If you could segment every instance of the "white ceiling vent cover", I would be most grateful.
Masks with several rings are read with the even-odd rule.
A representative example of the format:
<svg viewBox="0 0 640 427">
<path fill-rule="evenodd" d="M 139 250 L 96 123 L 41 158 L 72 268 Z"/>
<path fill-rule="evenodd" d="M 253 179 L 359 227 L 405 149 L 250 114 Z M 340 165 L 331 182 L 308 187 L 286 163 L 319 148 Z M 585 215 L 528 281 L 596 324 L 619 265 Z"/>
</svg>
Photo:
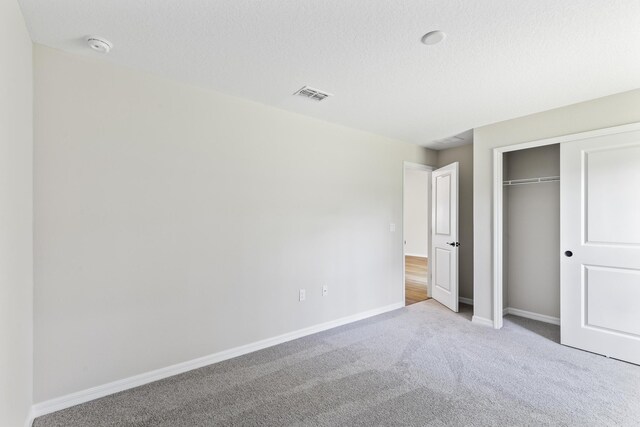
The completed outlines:
<svg viewBox="0 0 640 427">
<path fill-rule="evenodd" d="M 316 101 L 322 101 L 328 97 L 333 95 L 314 88 L 307 86 L 305 86 L 300 89 L 293 94 L 299 96 L 300 96 Z"/>
<path fill-rule="evenodd" d="M 447 144 L 463 142 L 464 140 L 464 138 L 457 136 L 451 136 L 453 137 L 444 138 L 439 140 L 433 141 L 437 143 Z"/>
</svg>

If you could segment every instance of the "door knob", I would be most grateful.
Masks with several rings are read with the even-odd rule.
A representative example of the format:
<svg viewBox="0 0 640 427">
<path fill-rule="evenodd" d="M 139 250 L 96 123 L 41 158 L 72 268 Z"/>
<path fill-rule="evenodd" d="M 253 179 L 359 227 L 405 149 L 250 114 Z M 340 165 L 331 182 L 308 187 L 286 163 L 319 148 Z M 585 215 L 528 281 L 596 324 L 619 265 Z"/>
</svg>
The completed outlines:
<svg viewBox="0 0 640 427">
<path fill-rule="evenodd" d="M 446 242 L 446 244 L 447 244 L 454 247 L 459 247 L 460 245 L 460 243 L 458 242 Z"/>
<path fill-rule="evenodd" d="M 564 254 L 566 257 L 571 257 L 573 256 L 573 252 L 571 251 L 565 251 Z"/>
</svg>

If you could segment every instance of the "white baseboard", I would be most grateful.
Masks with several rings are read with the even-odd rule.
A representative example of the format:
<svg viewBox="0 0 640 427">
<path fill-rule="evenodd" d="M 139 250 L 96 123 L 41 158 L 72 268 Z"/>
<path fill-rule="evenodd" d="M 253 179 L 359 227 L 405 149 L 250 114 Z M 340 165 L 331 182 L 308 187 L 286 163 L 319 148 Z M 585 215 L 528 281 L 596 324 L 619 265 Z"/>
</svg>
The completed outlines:
<svg viewBox="0 0 640 427">
<path fill-rule="evenodd" d="M 503 310 L 503 316 L 509 314 L 530 319 L 552 324 L 556 325 L 560 325 L 560 318 L 550 316 L 523 310 L 510 307 L 508 307 Z"/>
<path fill-rule="evenodd" d="M 489 319 L 481 317 L 475 315 L 473 316 L 472 317 L 472 322 L 483 326 L 487 326 L 493 328 L 494 326 L 493 321 Z"/>
<path fill-rule="evenodd" d="M 470 305 L 473 305 L 473 299 L 469 298 L 461 297 L 459 297 L 459 302 Z"/>
<path fill-rule="evenodd" d="M 348 316 L 259 341 L 180 363 L 94 387 L 32 405 L 32 415 L 31 419 L 112 394 L 212 364 L 256 351 L 299 338 L 378 315 L 404 307 L 404 302 L 397 303 Z"/>
<path fill-rule="evenodd" d="M 25 421 L 25 427 L 32 427 L 33 422 L 35 418 L 33 405 L 31 408 L 30 408 Z"/>
</svg>

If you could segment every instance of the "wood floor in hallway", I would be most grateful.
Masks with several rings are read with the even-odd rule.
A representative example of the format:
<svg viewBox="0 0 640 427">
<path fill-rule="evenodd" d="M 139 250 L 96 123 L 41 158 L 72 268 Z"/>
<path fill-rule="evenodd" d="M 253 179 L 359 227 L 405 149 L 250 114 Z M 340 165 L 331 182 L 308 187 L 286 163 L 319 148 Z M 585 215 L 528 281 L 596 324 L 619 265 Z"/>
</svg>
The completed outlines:
<svg viewBox="0 0 640 427">
<path fill-rule="evenodd" d="M 423 257 L 411 256 L 405 256 L 405 305 L 409 305 L 429 299 L 427 288 L 427 271 L 428 259 Z"/>
</svg>

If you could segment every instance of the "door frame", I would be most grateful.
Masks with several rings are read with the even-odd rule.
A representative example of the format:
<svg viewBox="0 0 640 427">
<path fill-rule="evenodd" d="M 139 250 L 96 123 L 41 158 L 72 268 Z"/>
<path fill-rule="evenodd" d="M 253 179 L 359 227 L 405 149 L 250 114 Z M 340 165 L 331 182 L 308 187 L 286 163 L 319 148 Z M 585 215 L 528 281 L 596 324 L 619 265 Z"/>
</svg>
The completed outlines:
<svg viewBox="0 0 640 427">
<path fill-rule="evenodd" d="M 427 231 L 429 238 L 431 238 L 432 228 L 431 219 L 432 204 L 431 197 L 431 174 L 435 167 L 427 165 L 405 161 L 403 162 L 402 177 L 402 225 L 401 229 L 402 239 L 402 279 L 401 283 L 402 287 L 402 301 L 403 307 L 406 303 L 405 270 L 405 246 L 404 242 L 405 238 L 405 182 L 405 172 L 408 170 L 416 170 L 423 171 L 428 173 L 427 198 L 429 202 L 429 207 L 427 215 Z M 428 295 L 431 295 L 431 266 L 428 260 L 427 271 L 427 289 Z M 431 260 L 431 243 L 427 247 L 427 259 Z"/>
<path fill-rule="evenodd" d="M 503 153 L 554 144 L 560 144 L 572 141 L 631 131 L 640 130 L 640 122 L 623 125 L 549 138 L 520 143 L 499 147 L 493 149 L 493 242 L 493 281 L 492 285 L 493 301 L 493 328 L 500 329 L 503 325 L 503 198 Z M 558 248 L 558 255 L 560 258 L 560 248 Z"/>
</svg>

